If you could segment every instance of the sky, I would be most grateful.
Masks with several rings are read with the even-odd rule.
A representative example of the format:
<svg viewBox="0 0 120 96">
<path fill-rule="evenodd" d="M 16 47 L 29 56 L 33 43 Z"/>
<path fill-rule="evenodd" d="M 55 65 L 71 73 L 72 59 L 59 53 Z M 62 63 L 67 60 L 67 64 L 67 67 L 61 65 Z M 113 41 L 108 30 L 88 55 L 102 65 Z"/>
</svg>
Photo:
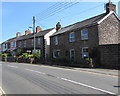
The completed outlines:
<svg viewBox="0 0 120 96">
<path fill-rule="evenodd" d="M 57 2 L 4 2 L 0 3 L 0 12 L 2 12 L 0 15 L 0 19 L 2 22 L 2 29 L 0 25 L 0 42 L 6 41 L 8 39 L 15 37 L 17 32 L 21 32 L 23 36 L 25 34 L 25 30 L 29 29 L 30 26 L 32 26 L 32 19 L 34 15 L 36 18 L 36 26 L 41 26 L 43 30 L 55 27 L 56 23 L 59 22 L 60 22 L 62 27 L 78 22 L 103 13 L 105 12 L 104 7 L 104 6 L 106 2 L 80 2 L 58 13 L 54 13 L 55 11 L 56 10 L 61 10 L 56 8 L 58 7 L 51 8 L 53 7 L 50 6 L 54 6 Z M 112 2 L 117 5 L 117 14 L 118 12 L 118 2 Z M 52 13 L 53 13 L 55 14 L 51 16 Z M 31 31 L 33 30 L 31 29 L 30 29 Z M 47 17 L 49 18 L 44 18 Z M 106 0 L 108 1 L 110 0 Z M 1 26 L 1 22 L 0 24 Z"/>
</svg>

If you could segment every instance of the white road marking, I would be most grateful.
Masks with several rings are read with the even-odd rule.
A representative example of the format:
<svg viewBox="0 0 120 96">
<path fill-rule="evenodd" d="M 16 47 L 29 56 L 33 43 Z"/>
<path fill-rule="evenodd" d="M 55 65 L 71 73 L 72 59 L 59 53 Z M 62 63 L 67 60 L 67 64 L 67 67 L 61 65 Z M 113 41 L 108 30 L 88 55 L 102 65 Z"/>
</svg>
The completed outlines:
<svg viewBox="0 0 120 96">
<path fill-rule="evenodd" d="M 93 89 L 106 93 L 110 94 L 114 94 L 114 95 L 116 94 L 102 89 L 98 88 L 88 85 L 78 82 L 64 78 L 61 78 L 62 80 L 67 81 L 80 85 Z"/>
<path fill-rule="evenodd" d="M 59 79 L 70 82 L 76 84 L 84 86 L 89 88 L 103 92 L 109 94 L 114 94 L 114 95 L 116 94 L 102 89 L 98 88 L 85 84 L 78 82 L 68 79 L 64 78 L 57 77 L 55 78 Z M 47 74 L 39 71 L 36 71 L 29 69 L 24 69 L 26 70 L 38 73 L 46 75 Z"/>
<path fill-rule="evenodd" d="M 7 65 L 10 67 L 15 68 L 19 68 L 16 66 Z"/>
<path fill-rule="evenodd" d="M 30 69 L 24 69 L 26 70 L 38 73 L 46 75 L 44 74 L 47 74 L 39 71 L 35 71 Z"/>
<path fill-rule="evenodd" d="M 0 88 L 0 96 L 2 96 L 4 93 L 5 95 L 5 93 L 1 87 Z"/>
</svg>

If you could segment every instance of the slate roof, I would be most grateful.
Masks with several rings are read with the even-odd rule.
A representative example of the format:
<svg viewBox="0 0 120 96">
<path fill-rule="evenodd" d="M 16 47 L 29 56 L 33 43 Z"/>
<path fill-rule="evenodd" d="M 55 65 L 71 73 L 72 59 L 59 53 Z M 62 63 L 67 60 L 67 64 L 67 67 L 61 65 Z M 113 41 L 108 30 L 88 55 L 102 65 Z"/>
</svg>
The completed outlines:
<svg viewBox="0 0 120 96">
<path fill-rule="evenodd" d="M 106 13 L 102 13 L 104 14 L 101 14 L 97 16 L 93 17 L 89 19 L 83 20 L 85 21 L 78 22 L 74 24 L 61 28 L 59 31 L 55 32 L 52 36 L 53 36 L 64 33 L 68 31 L 70 31 L 80 28 L 90 25 L 97 24 L 97 22 L 104 18 L 106 15 Z"/>
<path fill-rule="evenodd" d="M 15 39 L 18 40 L 22 40 L 32 38 L 34 37 L 34 33 L 32 33 L 30 34 L 21 36 Z M 49 28 L 51 29 L 44 30 L 37 33 L 36 32 L 36 37 L 38 37 L 43 36 L 55 28 Z"/>
<path fill-rule="evenodd" d="M 16 40 L 16 37 L 12 38 L 11 38 L 2 43 L 3 44 L 4 43 L 8 43 Z"/>
</svg>

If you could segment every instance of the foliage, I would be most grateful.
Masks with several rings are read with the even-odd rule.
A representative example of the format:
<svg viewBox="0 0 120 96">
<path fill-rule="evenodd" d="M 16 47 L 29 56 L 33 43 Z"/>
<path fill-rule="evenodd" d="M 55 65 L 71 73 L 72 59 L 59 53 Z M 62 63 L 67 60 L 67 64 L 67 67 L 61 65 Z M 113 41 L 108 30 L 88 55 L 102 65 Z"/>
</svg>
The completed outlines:
<svg viewBox="0 0 120 96">
<path fill-rule="evenodd" d="M 21 48 L 17 49 L 16 52 L 17 56 L 22 55 L 23 51 L 23 49 Z"/>
<path fill-rule="evenodd" d="M 9 55 L 7 53 L 3 53 L 2 55 L 3 57 L 7 57 Z"/>
<path fill-rule="evenodd" d="M 32 54 L 27 56 L 30 58 L 33 58 L 35 56 Z"/>
<path fill-rule="evenodd" d="M 23 54 L 19 57 L 26 58 L 26 59 L 29 58 L 29 54 L 27 53 L 21 53 Z"/>
<path fill-rule="evenodd" d="M 33 57 L 39 59 L 41 56 L 40 52 L 35 52 L 33 55 Z"/>
<path fill-rule="evenodd" d="M 54 59 L 54 62 L 61 63 L 66 63 L 70 62 L 70 59 L 68 57 L 64 56 L 60 57 L 58 57 Z"/>
</svg>

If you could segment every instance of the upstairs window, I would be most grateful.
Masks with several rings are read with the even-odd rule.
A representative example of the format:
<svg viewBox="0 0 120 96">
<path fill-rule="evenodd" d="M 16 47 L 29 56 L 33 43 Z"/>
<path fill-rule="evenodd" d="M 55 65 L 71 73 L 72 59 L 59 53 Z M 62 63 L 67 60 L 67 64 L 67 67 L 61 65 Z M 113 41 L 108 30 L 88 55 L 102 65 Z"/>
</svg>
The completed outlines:
<svg viewBox="0 0 120 96">
<path fill-rule="evenodd" d="M 81 40 L 88 40 L 88 30 L 87 29 L 83 29 L 82 31 L 81 29 Z"/>
<path fill-rule="evenodd" d="M 40 38 L 41 37 L 37 38 L 37 45 L 40 46 Z"/>
<path fill-rule="evenodd" d="M 21 47 L 21 41 L 18 42 L 18 47 Z"/>
<path fill-rule="evenodd" d="M 4 46 L 5 50 L 7 48 L 7 44 L 5 44 Z"/>
<path fill-rule="evenodd" d="M 72 31 L 69 35 L 69 42 L 74 42 L 75 40 L 75 33 L 73 32 Z"/>
<path fill-rule="evenodd" d="M 26 40 L 24 40 L 24 47 L 26 47 Z"/>
<path fill-rule="evenodd" d="M 57 35 L 54 39 L 55 45 L 58 45 L 58 38 Z"/>
<path fill-rule="evenodd" d="M 31 39 L 31 46 L 35 45 L 34 44 L 34 39 Z"/>
</svg>

